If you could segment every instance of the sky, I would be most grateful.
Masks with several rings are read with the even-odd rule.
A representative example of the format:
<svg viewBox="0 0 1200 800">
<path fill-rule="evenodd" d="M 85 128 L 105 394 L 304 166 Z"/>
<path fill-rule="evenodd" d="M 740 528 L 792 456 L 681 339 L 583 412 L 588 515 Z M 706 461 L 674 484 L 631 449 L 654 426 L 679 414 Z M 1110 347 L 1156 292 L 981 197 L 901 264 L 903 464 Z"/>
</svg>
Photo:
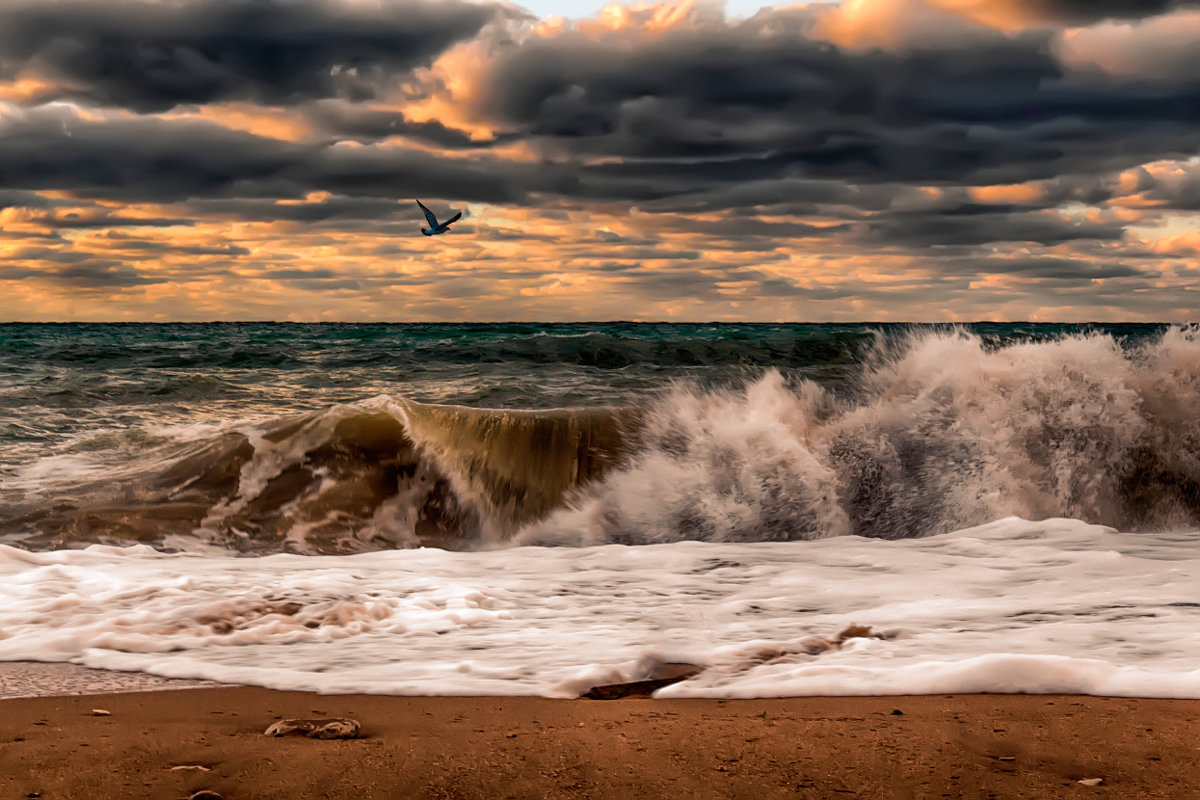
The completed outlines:
<svg viewBox="0 0 1200 800">
<path fill-rule="evenodd" d="M 533 7 L 483 0 L 7 0 L 0 5 L 0 320 L 691 321 L 1188 321 L 1200 313 L 1200 0 L 849 0 L 774 6 L 693 1 L 623 5 L 543 2 Z M 465 216 L 444 236 L 423 237 L 416 197 L 442 215 L 461 209 Z"/>
<path fill-rule="evenodd" d="M 597 16 L 607 4 L 600 0 L 534 0 L 534 2 L 523 2 L 520 6 L 539 18 L 560 16 L 578 21 Z M 723 7 L 728 16 L 747 17 L 770 5 L 759 0 L 728 0 Z M 812 0 L 803 0 L 808 3 Z"/>
</svg>

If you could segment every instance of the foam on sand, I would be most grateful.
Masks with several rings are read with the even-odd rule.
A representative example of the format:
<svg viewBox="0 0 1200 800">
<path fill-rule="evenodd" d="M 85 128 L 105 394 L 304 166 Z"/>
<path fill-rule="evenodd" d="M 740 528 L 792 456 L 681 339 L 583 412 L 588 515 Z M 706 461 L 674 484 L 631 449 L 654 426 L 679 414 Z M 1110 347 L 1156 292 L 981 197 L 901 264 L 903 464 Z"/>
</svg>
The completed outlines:
<svg viewBox="0 0 1200 800">
<path fill-rule="evenodd" d="M 854 537 L 782 543 L 678 543 L 638 547 L 510 548 L 472 553 L 422 549 L 339 556 L 280 555 L 246 558 L 161 553 L 144 546 L 35 553 L 0 547 L 0 660 L 69 661 L 90 666 L 290 689 L 401 694 L 576 696 L 592 685 L 644 678 L 660 662 L 686 662 L 705 667 L 700 676 L 660 691 L 661 695 L 740 697 L 815 694 L 896 694 L 977 691 L 1059 692 L 1200 698 L 1200 610 L 1194 596 L 1200 581 L 1200 532 L 1129 534 L 1072 520 L 1008 520 L 929 538 L 889 541 Z M 887 638 L 851 638 L 842 647 L 814 654 L 802 645 L 810 636 L 831 636 L 854 622 L 890 633 Z"/>
</svg>

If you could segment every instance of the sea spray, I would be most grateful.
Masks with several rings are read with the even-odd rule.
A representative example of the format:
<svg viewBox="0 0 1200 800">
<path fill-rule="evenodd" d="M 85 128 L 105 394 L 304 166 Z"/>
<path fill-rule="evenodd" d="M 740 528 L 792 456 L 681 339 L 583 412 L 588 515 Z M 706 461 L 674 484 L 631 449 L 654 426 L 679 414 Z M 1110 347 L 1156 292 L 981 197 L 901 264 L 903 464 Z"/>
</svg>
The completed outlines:
<svg viewBox="0 0 1200 800">
<path fill-rule="evenodd" d="M 618 470 L 572 499 L 570 506 L 529 527 L 518 536 L 522 543 L 561 544 L 800 540 L 847 534 L 893 539 L 941 533 L 1011 515 L 1028 518 L 1071 517 L 1134 531 L 1200 523 L 1200 424 L 1193 409 L 1200 408 L 1200 336 L 1195 328 L 1170 330 L 1161 340 L 1125 353 L 1111 337 L 1095 334 L 989 349 L 980 338 L 962 331 L 916 334 L 884 343 L 865 363 L 852 391 L 836 397 L 809 380 L 788 383 L 774 370 L 740 390 L 702 392 L 677 386 L 650 409 L 634 455 Z"/>
<path fill-rule="evenodd" d="M 592 685 L 647 678 L 654 663 L 687 661 L 703 671 L 662 693 L 720 697 L 973 691 L 1078 692 L 1200 698 L 1197 654 L 1200 496 L 1200 350 L 1196 329 L 1149 325 L 1077 326 L 996 323 L 956 328 L 894 325 L 574 325 L 570 326 L 0 325 L 0 543 L 0 588 L 0 660 L 34 659 L 326 692 L 577 695 Z M 885 638 L 840 638 L 853 625 L 886 633 Z"/>
<path fill-rule="evenodd" d="M 184 549 L 206 545 L 243 553 L 342 553 L 421 546 L 463 549 L 526 543 L 572 545 L 682 541 L 790 541 L 852 535 L 890 539 L 926 536 L 1013 515 L 1034 519 L 1065 516 L 1133 531 L 1196 525 L 1200 515 L 1200 334 L 1189 326 L 1131 343 L 1097 332 L 1004 342 L 962 329 L 903 329 L 880 332 L 862 352 L 854 373 L 830 384 L 769 368 L 742 382 L 718 386 L 680 379 L 634 406 L 529 410 L 436 405 L 385 395 L 308 412 L 250 420 L 148 426 L 100 436 L 8 471 L 0 505 L 0 525 L 7 541 L 38 549 L 133 541 Z"/>
</svg>

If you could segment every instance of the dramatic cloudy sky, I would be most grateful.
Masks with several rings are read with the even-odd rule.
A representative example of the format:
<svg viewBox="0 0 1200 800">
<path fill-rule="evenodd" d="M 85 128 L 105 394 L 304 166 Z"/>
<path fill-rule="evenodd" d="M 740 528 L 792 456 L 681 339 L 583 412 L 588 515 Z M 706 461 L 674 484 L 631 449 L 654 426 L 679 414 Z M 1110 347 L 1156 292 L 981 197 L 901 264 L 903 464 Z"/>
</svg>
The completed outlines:
<svg viewBox="0 0 1200 800">
<path fill-rule="evenodd" d="M 854 320 L 1188 320 L 1200 313 L 1200 0 L 848 0 L 761 8 L 749 2 L 617 6 L 544 0 L 527 7 L 492 0 L 5 0 L 0 5 L 0 319 L 15 320 Z M 445 237 L 422 237 L 416 196 L 439 212 L 463 208 L 467 216 Z"/>
</svg>

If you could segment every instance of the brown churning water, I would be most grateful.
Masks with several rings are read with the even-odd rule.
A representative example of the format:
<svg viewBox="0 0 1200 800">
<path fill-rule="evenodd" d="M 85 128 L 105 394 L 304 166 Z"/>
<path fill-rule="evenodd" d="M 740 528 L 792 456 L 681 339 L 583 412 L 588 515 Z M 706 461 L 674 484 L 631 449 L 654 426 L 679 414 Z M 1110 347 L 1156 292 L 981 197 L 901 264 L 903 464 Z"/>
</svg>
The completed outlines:
<svg viewBox="0 0 1200 800">
<path fill-rule="evenodd" d="M 503 541 L 524 524 L 543 517 L 576 488 L 601 477 L 625 454 L 627 435 L 641 415 L 636 409 L 563 409 L 539 411 L 502 411 L 403 402 L 378 404 L 376 409 L 341 407 L 280 422 L 259 433 L 230 432 L 191 445 L 170 457 L 142 462 L 139 468 L 85 481 L 56 505 L 26 513 L 18 522 L 35 531 L 23 543 L 40 549 L 96 542 L 144 542 L 159 545 L 172 536 L 198 535 L 212 543 L 243 552 L 339 553 L 381 548 L 432 546 L 456 549 Z"/>
</svg>

